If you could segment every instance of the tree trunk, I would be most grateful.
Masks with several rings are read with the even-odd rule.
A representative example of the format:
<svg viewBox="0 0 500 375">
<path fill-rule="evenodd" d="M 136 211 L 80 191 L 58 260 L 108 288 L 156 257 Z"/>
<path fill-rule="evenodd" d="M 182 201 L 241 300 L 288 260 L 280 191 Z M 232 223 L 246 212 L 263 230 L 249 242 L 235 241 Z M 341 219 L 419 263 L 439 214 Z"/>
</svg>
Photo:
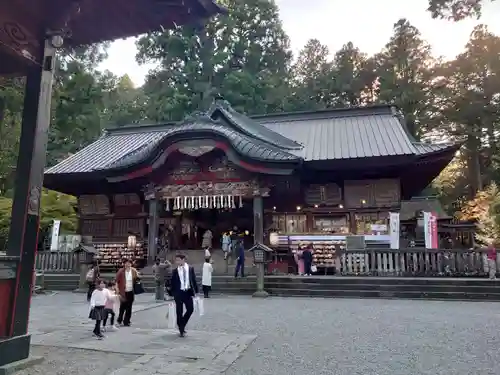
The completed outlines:
<svg viewBox="0 0 500 375">
<path fill-rule="evenodd" d="M 480 160 L 480 143 L 479 138 L 473 135 L 468 135 L 466 143 L 466 148 L 468 169 L 468 178 L 470 189 L 469 194 L 469 198 L 473 198 L 478 191 L 483 189 Z"/>
</svg>

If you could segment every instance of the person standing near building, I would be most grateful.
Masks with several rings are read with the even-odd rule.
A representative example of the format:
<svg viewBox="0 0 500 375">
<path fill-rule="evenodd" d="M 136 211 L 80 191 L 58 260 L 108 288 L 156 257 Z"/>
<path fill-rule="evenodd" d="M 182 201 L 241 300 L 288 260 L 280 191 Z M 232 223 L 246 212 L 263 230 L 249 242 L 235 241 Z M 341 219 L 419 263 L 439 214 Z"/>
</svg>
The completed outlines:
<svg viewBox="0 0 500 375">
<path fill-rule="evenodd" d="M 91 297 L 93 292 L 96 288 L 99 278 L 100 280 L 99 269 L 97 262 L 96 264 L 93 264 L 89 270 L 86 275 L 86 280 L 88 288 L 87 295 L 87 302 L 90 302 Z"/>
<path fill-rule="evenodd" d="M 204 232 L 202 242 L 202 248 L 205 249 L 209 248 L 210 249 L 212 248 L 212 244 L 213 236 L 212 231 L 209 229 L 208 229 Z"/>
<path fill-rule="evenodd" d="M 235 269 L 235 278 L 237 278 L 239 273 L 241 272 L 241 277 L 244 277 L 245 257 L 245 252 L 244 248 L 243 241 L 241 238 L 238 242 L 237 240 L 235 247 L 237 248 L 235 250 L 237 258 L 237 263 Z"/>
<path fill-rule="evenodd" d="M 165 275 L 167 266 L 166 262 L 162 264 L 159 258 L 157 258 L 154 265 L 153 264 L 152 270 L 155 282 L 155 297 L 156 301 L 163 301 L 165 296 L 164 295 L 165 288 L 164 284 L 165 280 Z"/>
<path fill-rule="evenodd" d="M 206 257 L 205 260 L 202 271 L 202 287 L 204 295 L 204 298 L 209 298 L 209 293 L 211 289 L 212 281 L 213 266 L 212 266 L 210 257 Z"/>
<path fill-rule="evenodd" d="M 222 249 L 224 253 L 224 259 L 226 260 L 228 256 L 230 249 L 231 238 L 227 232 L 224 232 L 223 236 L 222 237 Z"/>
<path fill-rule="evenodd" d="M 488 247 L 487 255 L 488 263 L 489 274 L 489 278 L 493 280 L 496 279 L 497 263 L 497 251 L 495 245 L 492 241 Z"/>
<path fill-rule="evenodd" d="M 312 266 L 313 256 L 313 251 L 312 253 L 313 248 L 312 244 L 308 244 L 302 253 L 302 257 L 304 265 L 304 274 L 309 277 L 312 273 L 312 269 L 311 271 Z"/>
<path fill-rule="evenodd" d="M 117 321 L 118 324 L 126 326 L 130 326 L 131 322 L 132 308 L 135 297 L 134 292 L 134 284 L 138 281 L 139 277 L 137 270 L 133 268 L 130 260 L 126 259 L 124 261 L 124 265 L 118 272 L 116 276 L 116 281 L 120 296 L 120 302 L 119 313 Z"/>
<path fill-rule="evenodd" d="M 176 254 L 176 263 L 177 267 L 172 271 L 171 289 L 175 302 L 176 308 L 177 324 L 180 336 L 184 337 L 186 333 L 185 329 L 190 318 L 194 310 L 194 303 L 193 299 L 198 293 L 198 286 L 195 273 L 193 268 L 187 264 L 185 255 L 181 254 Z M 185 312 L 183 315 L 184 309 L 185 307 Z"/>
</svg>

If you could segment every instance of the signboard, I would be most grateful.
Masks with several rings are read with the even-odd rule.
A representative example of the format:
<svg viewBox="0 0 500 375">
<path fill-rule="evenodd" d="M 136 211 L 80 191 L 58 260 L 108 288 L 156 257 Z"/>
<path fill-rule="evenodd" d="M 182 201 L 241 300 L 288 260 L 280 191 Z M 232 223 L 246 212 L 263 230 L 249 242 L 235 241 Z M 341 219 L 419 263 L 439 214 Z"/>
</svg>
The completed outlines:
<svg viewBox="0 0 500 375">
<path fill-rule="evenodd" d="M 387 225 L 383 224 L 370 224 L 370 227 L 371 231 L 376 232 L 386 232 L 387 230 Z"/>
<path fill-rule="evenodd" d="M 392 211 L 389 215 L 390 223 L 390 229 L 389 233 L 390 237 L 390 248 L 393 249 L 399 249 L 400 231 L 400 213 L 392 213 Z"/>
<path fill-rule="evenodd" d="M 424 224 L 425 246 L 428 249 L 437 249 L 438 247 L 437 219 L 436 213 L 431 212 L 424 212 Z"/>
<path fill-rule="evenodd" d="M 59 239 L 60 227 L 61 221 L 59 220 L 53 220 L 50 249 L 51 251 L 55 251 L 59 250 Z"/>
<path fill-rule="evenodd" d="M 361 235 L 357 236 L 347 236 L 345 237 L 346 241 L 346 246 L 347 250 L 360 250 L 365 249 L 365 236 Z"/>
</svg>

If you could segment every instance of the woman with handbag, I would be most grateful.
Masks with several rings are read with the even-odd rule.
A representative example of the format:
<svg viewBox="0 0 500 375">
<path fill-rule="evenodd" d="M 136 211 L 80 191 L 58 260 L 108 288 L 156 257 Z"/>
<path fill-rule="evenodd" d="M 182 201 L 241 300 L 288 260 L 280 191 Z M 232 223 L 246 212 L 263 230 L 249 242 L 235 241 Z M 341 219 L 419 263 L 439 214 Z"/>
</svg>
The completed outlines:
<svg viewBox="0 0 500 375">
<path fill-rule="evenodd" d="M 116 276 L 116 282 L 120 297 L 120 303 L 119 312 L 117 320 L 117 323 L 124 326 L 130 326 L 131 324 L 132 307 L 136 294 L 141 294 L 143 290 L 139 277 L 138 271 L 132 267 L 131 261 L 127 259 L 124 260 L 124 265 L 118 272 Z"/>
</svg>

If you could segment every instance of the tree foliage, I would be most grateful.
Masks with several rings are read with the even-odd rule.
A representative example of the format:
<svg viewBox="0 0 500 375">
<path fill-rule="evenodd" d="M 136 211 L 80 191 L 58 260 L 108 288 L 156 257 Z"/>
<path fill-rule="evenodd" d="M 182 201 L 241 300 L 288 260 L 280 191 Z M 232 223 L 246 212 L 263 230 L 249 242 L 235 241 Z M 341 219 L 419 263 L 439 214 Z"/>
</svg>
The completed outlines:
<svg viewBox="0 0 500 375">
<path fill-rule="evenodd" d="M 160 63 L 160 68 L 150 74 L 144 87 L 144 92 L 148 97 L 147 116 L 155 121 L 181 120 L 187 113 L 208 108 L 216 95 L 221 95 L 238 110 L 250 113 L 263 113 L 280 111 L 284 106 L 283 99 L 287 96 L 286 85 L 291 57 L 288 38 L 283 30 L 276 5 L 269 0 L 231 0 L 224 3 L 228 10 L 228 14 L 217 16 L 203 28 L 193 26 L 149 34 L 138 41 L 138 61 L 152 61 Z"/>
<path fill-rule="evenodd" d="M 477 222 L 477 228 L 476 237 L 479 243 L 486 246 L 492 243 L 498 243 L 500 240 L 500 191 L 494 182 L 485 189 L 477 193 L 474 198 L 466 203 L 459 215 L 460 219 L 465 220 Z"/>
<path fill-rule="evenodd" d="M 137 43 L 137 61 L 142 62 L 155 62 L 159 67 L 150 72 L 143 87 L 135 87 L 128 76 L 119 77 L 99 69 L 99 63 L 106 58 L 107 45 L 99 44 L 66 52 L 60 56 L 54 88 L 52 114 L 47 161 L 51 165 L 76 152 L 99 137 L 105 128 L 143 122 L 150 123 L 179 120 L 194 111 L 207 109 L 216 96 L 222 96 L 238 110 L 250 114 L 312 110 L 384 103 L 397 105 L 402 111 L 408 131 L 415 139 L 464 142 L 460 153 L 432 185 L 450 211 L 479 195 L 485 186 L 500 182 L 499 148 L 500 144 L 500 38 L 482 25 L 476 27 L 462 53 L 450 61 L 437 60 L 417 28 L 405 19 L 396 20 L 391 36 L 382 50 L 370 57 L 346 38 L 345 43 L 338 51 L 331 51 L 317 39 L 309 40 L 293 60 L 289 40 L 283 29 L 275 2 L 271 0 L 225 0 L 223 5 L 228 8 L 228 14 L 215 17 L 203 27 L 194 25 L 144 35 Z M 0 196 L 4 197 L 0 202 L 0 221 L 9 219 L 4 206 L 9 204 L 15 175 L 21 120 L 24 80 L 16 78 L 0 78 Z M 490 1 L 429 0 L 429 10 L 434 17 L 456 19 L 480 15 L 481 6 Z M 52 211 L 45 206 L 44 217 L 49 221 L 65 207 L 69 218 L 71 202 L 60 197 L 52 201 L 52 195 L 47 198 Z"/>
<path fill-rule="evenodd" d="M 51 226 L 54 220 L 61 220 L 61 225 L 60 229 L 61 233 L 75 233 L 77 227 L 76 204 L 76 198 L 50 190 L 44 189 L 42 192 L 40 214 L 40 230 L 45 233 Z M 8 237 L 10 226 L 10 221 L 12 206 L 12 199 L 4 196 L 0 196 L 0 249 L 5 249 Z"/>
<path fill-rule="evenodd" d="M 431 14 L 433 18 L 447 19 L 457 21 L 472 17 L 480 18 L 483 5 L 487 2 L 492 2 L 496 0 L 429 0 L 429 5 L 428 10 Z"/>
</svg>

